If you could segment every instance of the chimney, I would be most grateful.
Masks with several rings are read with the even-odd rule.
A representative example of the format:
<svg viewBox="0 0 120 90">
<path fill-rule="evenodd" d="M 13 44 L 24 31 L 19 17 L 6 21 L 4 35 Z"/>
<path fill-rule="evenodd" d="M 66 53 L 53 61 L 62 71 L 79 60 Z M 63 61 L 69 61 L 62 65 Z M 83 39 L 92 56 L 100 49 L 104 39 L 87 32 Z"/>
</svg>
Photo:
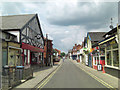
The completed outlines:
<svg viewBox="0 0 120 90">
<path fill-rule="evenodd" d="M 77 44 L 74 45 L 77 46 Z"/>
</svg>

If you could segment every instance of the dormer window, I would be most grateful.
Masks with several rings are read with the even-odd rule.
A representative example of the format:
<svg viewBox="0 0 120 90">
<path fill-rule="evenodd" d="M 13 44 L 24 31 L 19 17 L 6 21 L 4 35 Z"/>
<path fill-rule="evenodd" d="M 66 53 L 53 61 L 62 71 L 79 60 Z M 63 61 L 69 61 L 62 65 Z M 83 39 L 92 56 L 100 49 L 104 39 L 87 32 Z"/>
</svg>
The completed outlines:
<svg viewBox="0 0 120 90">
<path fill-rule="evenodd" d="M 10 39 L 10 35 L 6 35 L 6 39 Z"/>
</svg>

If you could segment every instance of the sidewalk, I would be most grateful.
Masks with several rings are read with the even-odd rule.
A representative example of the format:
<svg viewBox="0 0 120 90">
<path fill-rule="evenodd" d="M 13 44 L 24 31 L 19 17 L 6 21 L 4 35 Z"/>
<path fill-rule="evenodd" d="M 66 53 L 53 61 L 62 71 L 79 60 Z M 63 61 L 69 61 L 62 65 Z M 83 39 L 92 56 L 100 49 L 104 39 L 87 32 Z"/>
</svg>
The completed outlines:
<svg viewBox="0 0 120 90">
<path fill-rule="evenodd" d="M 84 65 L 80 63 L 76 63 L 78 62 L 75 60 L 70 60 L 79 67 L 92 74 L 96 76 L 97 77 L 110 85 L 115 88 L 118 88 L 118 78 L 110 75 L 106 73 L 102 73 L 102 71 L 98 71 L 90 67 Z"/>
<path fill-rule="evenodd" d="M 14 88 L 13 89 L 13 90 L 23 88 L 33 88 L 39 83 L 43 80 L 50 74 L 55 70 L 56 70 L 58 66 L 62 63 L 62 61 L 61 59 L 59 63 L 56 63 L 58 64 L 53 66 L 53 67 L 43 70 L 37 71 L 39 72 L 34 72 L 33 74 L 33 78 L 19 85 Z"/>
</svg>

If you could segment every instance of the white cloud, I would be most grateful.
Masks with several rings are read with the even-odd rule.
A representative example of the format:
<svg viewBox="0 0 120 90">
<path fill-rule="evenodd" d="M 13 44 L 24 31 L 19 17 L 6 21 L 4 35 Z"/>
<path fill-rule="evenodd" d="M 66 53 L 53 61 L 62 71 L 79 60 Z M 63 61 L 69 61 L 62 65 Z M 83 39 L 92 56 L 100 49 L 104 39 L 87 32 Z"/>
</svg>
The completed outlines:
<svg viewBox="0 0 120 90">
<path fill-rule="evenodd" d="M 109 31 L 110 17 L 111 17 L 115 18 L 113 19 L 115 25 L 116 23 L 117 18 L 116 11 L 112 11 L 118 8 L 114 6 L 117 5 L 113 3 L 109 4 L 105 3 L 100 3 L 96 1 L 87 3 L 85 2 L 80 3 L 79 0 L 75 0 L 74 3 L 72 0 L 68 2 L 67 0 L 63 1 L 59 0 L 55 1 L 53 0 L 53 2 L 50 1 L 46 2 L 43 1 L 39 2 L 32 2 L 14 3 L 16 2 L 10 3 L 2 3 L 2 7 L 3 15 L 12 14 L 23 14 L 38 13 L 39 18 L 44 36 L 47 32 L 49 36 L 49 39 L 52 39 L 54 43 L 54 47 L 66 52 L 76 43 L 81 43 L 86 35 L 87 32 L 90 31 Z M 88 28 L 85 27 L 90 27 Z M 104 28 L 103 26 L 104 24 Z"/>
</svg>

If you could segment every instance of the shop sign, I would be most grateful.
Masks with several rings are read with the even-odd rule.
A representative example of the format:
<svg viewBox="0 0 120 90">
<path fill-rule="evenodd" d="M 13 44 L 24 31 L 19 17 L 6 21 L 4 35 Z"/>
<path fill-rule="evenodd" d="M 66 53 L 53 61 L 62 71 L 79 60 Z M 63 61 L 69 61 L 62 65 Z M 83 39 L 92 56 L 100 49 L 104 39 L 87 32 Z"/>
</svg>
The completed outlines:
<svg viewBox="0 0 120 90">
<path fill-rule="evenodd" d="M 114 39 L 113 41 L 110 42 L 110 44 L 115 44 L 116 43 Z"/>
<path fill-rule="evenodd" d="M 98 71 L 102 71 L 102 66 L 103 65 L 99 64 L 97 66 Z"/>
</svg>

